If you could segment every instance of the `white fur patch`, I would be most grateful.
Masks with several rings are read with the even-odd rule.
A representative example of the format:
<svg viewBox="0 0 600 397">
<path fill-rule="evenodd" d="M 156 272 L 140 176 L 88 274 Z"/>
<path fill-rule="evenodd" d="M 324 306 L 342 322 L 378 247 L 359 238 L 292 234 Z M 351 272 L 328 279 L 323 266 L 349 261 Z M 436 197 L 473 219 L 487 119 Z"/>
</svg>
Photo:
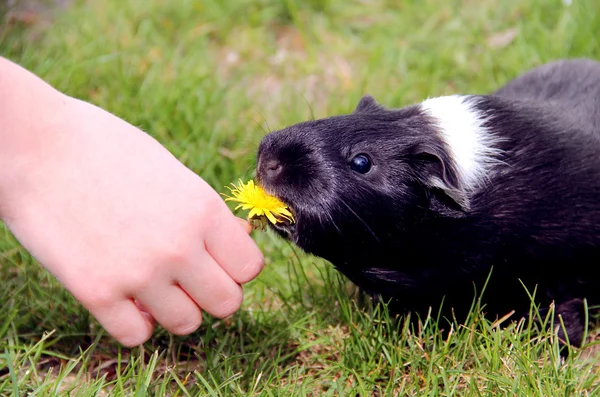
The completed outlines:
<svg viewBox="0 0 600 397">
<path fill-rule="evenodd" d="M 489 177 L 489 169 L 492 164 L 499 161 L 500 150 L 494 147 L 498 140 L 484 127 L 485 117 L 467 101 L 467 96 L 453 95 L 428 99 L 421 103 L 421 108 L 437 122 L 438 130 L 448 149 L 455 163 L 462 188 L 468 191 L 473 191 L 482 185 Z"/>
</svg>

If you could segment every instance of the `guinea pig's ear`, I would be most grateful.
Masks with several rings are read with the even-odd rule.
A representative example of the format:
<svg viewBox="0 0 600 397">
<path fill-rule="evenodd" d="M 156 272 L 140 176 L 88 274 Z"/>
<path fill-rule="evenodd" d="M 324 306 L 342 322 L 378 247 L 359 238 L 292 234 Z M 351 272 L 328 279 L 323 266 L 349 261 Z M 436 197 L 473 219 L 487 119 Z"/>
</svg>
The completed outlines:
<svg viewBox="0 0 600 397">
<path fill-rule="evenodd" d="M 433 210 L 446 216 L 459 217 L 463 217 L 470 208 L 470 202 L 468 193 L 461 185 L 455 169 L 450 158 L 444 150 L 433 147 L 421 148 L 417 156 L 418 160 L 418 170 L 419 178 L 424 185 L 430 188 L 430 204 Z"/>
<path fill-rule="evenodd" d="M 361 99 L 358 105 L 353 113 L 374 113 L 379 112 L 386 109 L 384 107 L 377 103 L 373 97 L 369 95 L 364 95 Z"/>
</svg>

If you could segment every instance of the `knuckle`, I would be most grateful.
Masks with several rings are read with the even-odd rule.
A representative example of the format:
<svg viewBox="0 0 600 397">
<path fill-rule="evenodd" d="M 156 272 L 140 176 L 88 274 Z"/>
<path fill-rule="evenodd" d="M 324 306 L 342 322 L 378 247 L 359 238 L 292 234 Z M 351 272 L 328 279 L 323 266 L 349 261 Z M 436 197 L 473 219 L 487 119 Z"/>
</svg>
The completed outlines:
<svg viewBox="0 0 600 397">
<path fill-rule="evenodd" d="M 170 265 L 181 265 L 185 263 L 188 259 L 189 252 L 190 252 L 183 240 L 174 240 L 169 242 L 165 242 L 165 244 L 162 248 L 161 255 L 164 261 Z"/>
<path fill-rule="evenodd" d="M 92 312 L 101 309 L 107 308 L 113 305 L 117 299 L 116 293 L 110 288 L 99 286 L 101 287 L 84 289 L 77 291 L 73 291 L 75 296 L 81 303 L 85 307 Z"/>
<path fill-rule="evenodd" d="M 133 271 L 127 274 L 127 276 L 122 279 L 122 289 L 124 290 L 131 291 L 133 295 L 137 295 L 141 291 L 142 291 L 148 287 L 153 277 L 153 272 L 152 268 L 148 268 L 143 271 Z"/>
<path fill-rule="evenodd" d="M 214 221 L 222 217 L 225 212 L 225 210 L 229 211 L 228 208 L 220 197 L 217 195 L 210 194 L 209 196 L 204 197 L 203 201 L 203 205 L 198 207 L 196 214 L 196 221 L 200 223 L 204 223 Z"/>
</svg>

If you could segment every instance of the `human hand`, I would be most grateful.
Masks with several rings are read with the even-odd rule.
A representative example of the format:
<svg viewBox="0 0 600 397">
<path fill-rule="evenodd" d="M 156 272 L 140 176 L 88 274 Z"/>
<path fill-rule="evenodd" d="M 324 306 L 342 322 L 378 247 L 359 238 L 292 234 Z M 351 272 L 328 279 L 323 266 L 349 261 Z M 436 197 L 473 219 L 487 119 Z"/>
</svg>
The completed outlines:
<svg viewBox="0 0 600 397">
<path fill-rule="evenodd" d="M 27 138 L 27 154 L 16 160 L 13 173 L 4 172 L 0 192 L 0 215 L 25 248 L 69 290 L 97 319 L 105 329 L 124 345 L 133 346 L 143 343 L 152 335 L 155 320 L 174 334 L 189 334 L 201 325 L 201 309 L 217 317 L 227 317 L 239 309 L 243 296 L 240 285 L 256 278 L 263 266 L 263 256 L 242 225 L 215 191 L 204 181 L 184 166 L 153 138 L 122 120 L 92 105 L 56 93 L 61 99 L 52 97 L 53 114 L 46 118 L 52 121 Z"/>
</svg>

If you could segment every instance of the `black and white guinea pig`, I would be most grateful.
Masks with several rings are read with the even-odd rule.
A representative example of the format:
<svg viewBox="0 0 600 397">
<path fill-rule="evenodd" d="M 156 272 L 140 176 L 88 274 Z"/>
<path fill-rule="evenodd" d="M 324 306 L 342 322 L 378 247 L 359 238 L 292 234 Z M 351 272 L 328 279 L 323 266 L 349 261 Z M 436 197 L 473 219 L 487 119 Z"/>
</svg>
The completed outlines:
<svg viewBox="0 0 600 397">
<path fill-rule="evenodd" d="M 273 226 L 277 232 L 304 250 L 326 259 L 361 288 L 387 301 L 395 312 L 412 311 L 424 313 L 430 308 L 452 308 L 458 316 L 466 314 L 490 275 L 482 299 L 488 316 L 503 316 L 513 310 L 524 316 L 532 303 L 526 291 L 535 292 L 537 302 L 547 308 L 552 301 L 564 320 L 570 344 L 580 345 L 584 329 L 584 298 L 590 305 L 600 302 L 600 63 L 589 60 L 561 60 L 537 67 L 490 95 L 457 95 L 433 98 L 401 109 L 386 109 L 369 96 L 364 96 L 352 114 L 305 122 L 265 135 L 258 150 L 257 179 L 264 188 L 290 206 L 297 222 Z"/>
</svg>

